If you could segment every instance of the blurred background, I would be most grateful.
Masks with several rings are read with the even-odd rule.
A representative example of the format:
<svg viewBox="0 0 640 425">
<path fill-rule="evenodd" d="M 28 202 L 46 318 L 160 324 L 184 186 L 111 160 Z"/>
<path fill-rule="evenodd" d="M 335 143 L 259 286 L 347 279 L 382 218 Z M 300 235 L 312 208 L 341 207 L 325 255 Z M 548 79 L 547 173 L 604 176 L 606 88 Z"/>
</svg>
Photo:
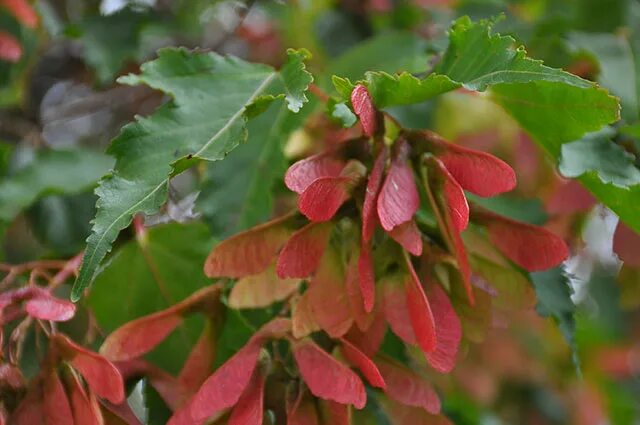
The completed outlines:
<svg viewBox="0 0 640 425">
<path fill-rule="evenodd" d="M 202 0 L 38 0 L 21 9 L 19 1 L 0 0 L 0 261 L 17 264 L 40 258 L 69 258 L 82 250 L 95 212 L 94 184 L 114 163 L 102 152 L 121 127 L 137 114 L 146 115 L 167 100 L 147 87 L 118 86 L 116 77 L 135 71 L 162 46 L 179 45 L 239 56 L 250 61 L 280 65 L 287 47 L 305 47 L 314 54 L 309 66 L 320 88 L 331 93 L 330 76 L 336 74 L 358 80 L 367 69 L 428 73 L 447 44 L 446 30 L 454 18 L 467 14 L 474 19 L 498 19 L 495 31 L 513 36 L 533 57 L 603 85 L 622 100 L 622 120 L 612 130 L 614 140 L 640 162 L 640 0 L 358 0 L 224 1 Z M 465 355 L 451 376 L 437 377 L 439 388 L 445 388 L 444 411 L 456 424 L 519 424 L 640 425 L 640 239 L 576 182 L 561 178 L 546 156 L 501 109 L 481 97 L 458 91 L 439 97 L 438 101 L 392 109 L 392 114 L 408 128 L 430 128 L 460 144 L 492 152 L 507 161 L 517 171 L 519 186 L 513 193 L 488 200 L 495 209 L 520 220 L 544 226 L 564 237 L 573 250 L 566 264 L 567 293 L 544 293 L 545 281 L 554 271 L 533 275 L 537 291 L 548 302 L 537 305 L 533 291 L 511 295 L 492 312 L 479 312 L 475 327 L 464 331 L 473 342 L 464 347 Z M 211 233 L 218 240 L 246 226 L 235 218 L 244 201 L 243 188 L 252 176 L 233 172 L 255 158 L 252 141 L 215 167 L 202 166 L 172 180 L 169 204 L 158 215 L 147 219 L 147 225 L 175 222 L 206 223 L 208 232 L 192 226 L 193 251 L 206 252 Z M 293 159 L 316 142 L 324 117 L 309 119 L 306 126 L 288 133 L 285 153 Z M 54 152 L 71 150 L 77 155 L 62 172 Z M 103 273 L 96 284 L 96 291 L 104 290 L 107 281 L 119 278 Z M 170 230 L 155 242 L 171 244 Z M 130 233 L 118 240 L 124 251 Z M 518 276 L 491 276 L 508 282 Z"/>
</svg>

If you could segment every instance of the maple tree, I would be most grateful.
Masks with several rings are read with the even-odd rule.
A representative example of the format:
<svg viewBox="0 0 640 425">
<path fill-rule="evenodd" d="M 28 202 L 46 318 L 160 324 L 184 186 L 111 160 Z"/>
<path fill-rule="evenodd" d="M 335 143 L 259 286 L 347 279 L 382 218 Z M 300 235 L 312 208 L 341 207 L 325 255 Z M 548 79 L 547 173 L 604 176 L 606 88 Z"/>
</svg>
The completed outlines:
<svg viewBox="0 0 640 425">
<path fill-rule="evenodd" d="M 592 325 L 577 312 L 579 262 L 589 258 L 588 285 L 596 289 L 599 309 L 612 311 L 605 320 L 624 321 L 611 289 L 628 291 L 628 310 L 636 311 L 640 240 L 639 91 L 629 96 L 624 82 L 636 74 L 613 77 L 604 52 L 621 40 L 579 31 L 557 35 L 573 59 L 561 63 L 538 46 L 552 41 L 539 35 L 530 40 L 554 67 L 532 58 L 501 24 L 531 18 L 519 2 L 504 2 L 518 12 L 516 17 L 471 19 L 465 2 L 369 1 L 311 7 L 252 2 L 237 10 L 231 2 L 176 2 L 128 6 L 112 14 L 63 15 L 48 2 L 36 8 L 27 0 L 0 0 L 0 17 L 12 23 L 0 36 L 0 72 L 16 87 L 33 58 L 36 32 L 73 40 L 84 48 L 82 69 L 73 70 L 78 81 L 89 79 L 98 87 L 90 100 L 123 101 L 98 122 L 117 129 L 104 152 L 83 145 L 91 125 L 56 127 L 55 111 L 69 87 L 51 87 L 41 101 L 42 130 L 25 166 L 10 169 L 21 150 L 0 150 L 0 230 L 12 249 L 0 265 L 0 342 L 0 424 L 232 424 L 419 424 L 488 423 L 468 418 L 467 397 L 481 400 L 493 381 L 510 376 L 510 359 L 524 375 L 540 365 L 519 353 L 514 337 L 499 332 L 512 320 L 543 336 L 574 374 L 584 369 L 592 387 L 581 388 L 576 404 L 602 398 L 601 376 L 633 377 L 634 345 L 590 343 L 576 324 Z M 343 28 L 322 13 L 354 18 L 375 35 L 328 55 L 308 35 L 304 23 L 322 22 Z M 584 215 L 599 203 L 616 219 L 610 233 L 616 265 L 602 261 L 587 239 L 593 219 Z M 192 48 L 200 36 L 195 29 L 208 15 L 224 21 L 233 11 L 238 24 L 208 48 Z M 539 328 L 546 322 L 528 315 L 534 306 L 540 316 L 553 318 L 564 343 Z M 21 92 L 8 86 L 0 91 L 0 104 L 15 102 Z M 233 40 L 244 45 L 243 58 L 221 53 Z M 31 227 L 37 241 L 18 252 Z M 585 423 L 580 409 L 570 423 Z M 118 121 L 116 109 L 131 109 Z M 78 140 L 65 146 L 60 137 Z M 584 244 L 578 235 L 584 221 Z M 54 31 L 66 19 L 67 29 Z"/>
</svg>

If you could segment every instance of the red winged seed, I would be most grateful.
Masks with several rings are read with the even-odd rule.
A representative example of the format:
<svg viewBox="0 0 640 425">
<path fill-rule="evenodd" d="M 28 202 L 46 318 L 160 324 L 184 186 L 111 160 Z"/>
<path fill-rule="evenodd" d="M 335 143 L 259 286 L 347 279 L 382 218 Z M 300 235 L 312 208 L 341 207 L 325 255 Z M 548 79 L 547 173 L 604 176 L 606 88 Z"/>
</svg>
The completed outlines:
<svg viewBox="0 0 640 425">
<path fill-rule="evenodd" d="M 41 320 L 60 321 L 60 322 L 70 320 L 75 314 L 76 309 L 75 304 L 68 301 L 59 299 L 53 296 L 43 289 L 40 294 L 29 300 L 25 304 L 25 309 L 28 314 L 33 317 Z"/>
<path fill-rule="evenodd" d="M 465 290 L 470 304 L 474 305 L 475 301 L 470 279 L 471 279 L 471 270 L 465 247 L 459 231 L 457 230 L 452 209 L 446 196 L 436 197 L 440 192 L 436 192 L 437 187 L 430 187 L 442 181 L 437 179 L 432 179 L 432 175 L 441 171 L 441 163 L 433 157 L 426 157 L 425 162 L 429 170 L 429 180 L 425 188 L 428 196 L 433 208 L 441 219 L 438 221 L 443 221 L 441 225 L 445 227 L 447 244 L 455 256 L 462 279 Z"/>
<path fill-rule="evenodd" d="M 257 274 L 265 270 L 292 233 L 286 222 L 290 219 L 292 215 L 286 215 L 243 232 L 239 233 L 215 246 L 205 262 L 205 274 L 209 277 L 226 277 L 237 278 Z"/>
<path fill-rule="evenodd" d="M 406 250 L 415 256 L 419 256 L 422 254 L 423 246 L 422 236 L 414 220 L 411 220 L 397 226 L 392 230 L 387 233 Z"/>
<path fill-rule="evenodd" d="M 44 383 L 44 387 L 43 391 L 44 395 L 43 410 L 46 425 L 74 425 L 74 420 L 70 404 L 64 387 L 56 372 L 51 372 L 47 377 Z"/>
<path fill-rule="evenodd" d="M 437 164 L 439 170 L 444 179 L 442 188 L 444 197 L 446 202 L 447 211 L 451 219 L 455 229 L 459 232 L 462 232 L 467 227 L 469 220 L 469 206 L 462 188 L 445 167 L 442 162 L 436 159 L 433 163 Z"/>
<path fill-rule="evenodd" d="M 382 290 L 382 306 L 384 317 L 389 324 L 394 334 L 406 343 L 412 345 L 416 345 L 416 339 L 408 309 L 406 293 L 404 287 L 404 282 L 406 279 L 399 275 L 384 278 L 380 283 Z"/>
<path fill-rule="evenodd" d="M 305 291 L 297 300 L 293 307 L 292 318 L 292 333 L 295 338 L 301 338 L 321 329 L 313 313 L 310 303 L 309 291 Z"/>
<path fill-rule="evenodd" d="M 383 378 L 374 362 L 355 346 L 345 339 L 341 339 L 342 347 L 342 352 L 347 361 L 358 368 L 372 386 L 380 388 L 385 388 L 386 385 Z"/>
<path fill-rule="evenodd" d="M 490 241 L 509 259 L 528 271 L 536 271 L 545 270 L 557 266 L 568 257 L 569 251 L 567 246 L 562 239 L 544 228 L 516 221 L 488 212 L 483 211 L 474 215 L 486 225 Z"/>
<path fill-rule="evenodd" d="M 317 272 L 311 281 L 307 291 L 309 306 L 318 325 L 333 338 L 343 336 L 353 324 L 353 319 L 348 294 L 345 283 L 345 274 L 337 253 L 333 250 L 326 250 Z"/>
<path fill-rule="evenodd" d="M 375 303 L 375 276 L 373 263 L 371 255 L 371 243 L 363 243 L 360 250 L 358 260 L 358 278 L 360 291 L 364 307 L 364 311 L 368 313 L 372 311 Z"/>
<path fill-rule="evenodd" d="M 287 421 L 287 425 L 319 425 L 318 416 L 315 408 L 313 402 L 303 400 L 295 406 L 288 412 Z"/>
<path fill-rule="evenodd" d="M 380 400 L 382 406 L 388 417 L 393 418 L 393 425 L 454 425 L 449 419 L 442 415 L 433 415 L 426 412 L 422 409 L 418 407 L 407 406 L 387 398 Z"/>
<path fill-rule="evenodd" d="M 338 177 L 327 177 L 319 178 L 309 185 L 301 195 L 298 200 L 298 207 L 299 211 L 312 221 L 319 222 L 328 221 L 333 217 L 340 207 L 351 195 L 351 190 L 361 179 L 365 175 L 366 171 L 365 167 L 358 160 L 350 160 Z"/>
<path fill-rule="evenodd" d="M 302 340 L 293 344 L 293 353 L 300 372 L 311 393 L 320 398 L 327 400 L 332 400 L 341 404 L 353 404 L 357 409 L 362 409 L 366 403 L 366 395 L 364 385 L 358 376 L 346 366 L 342 364 L 310 340 Z"/>
<path fill-rule="evenodd" d="M 229 294 L 228 301 L 228 306 L 235 309 L 242 309 L 268 307 L 274 303 L 286 299 L 299 289 L 300 279 L 280 279 L 276 273 L 275 264 L 260 274 L 249 276 L 242 278 L 235 283 Z"/>
<path fill-rule="evenodd" d="M 12 35 L 4 31 L 0 31 L 0 61 L 4 61 L 14 63 L 18 62 L 22 56 L 23 51 L 21 46 L 17 39 Z"/>
<path fill-rule="evenodd" d="M 433 352 L 424 353 L 430 365 L 436 370 L 442 373 L 448 373 L 454 368 L 457 354 L 460 344 L 462 333 L 462 329 L 460 320 L 455 311 L 448 296 L 442 288 L 436 284 L 432 284 L 429 288 L 429 298 L 434 317 L 437 340 L 436 348 Z"/>
<path fill-rule="evenodd" d="M 505 162 L 488 153 L 463 147 L 449 142 L 433 132 L 423 132 L 435 153 L 456 181 L 466 190 L 483 197 L 489 197 L 512 190 L 516 185 L 516 176 L 514 170 Z"/>
<path fill-rule="evenodd" d="M 81 384 L 75 376 L 76 375 L 71 375 L 67 382 L 70 388 L 69 393 L 69 397 L 73 413 L 73 417 L 76 425 L 103 425 L 102 416 L 98 402 L 94 395 L 87 395 Z"/>
<path fill-rule="evenodd" d="M 198 291 L 176 304 L 164 310 L 130 321 L 114 331 L 105 340 L 100 350 L 101 354 L 113 361 L 122 361 L 136 358 L 150 351 L 166 338 L 184 319 L 182 315 L 201 305 L 218 297 L 220 288 L 214 284 Z"/>
<path fill-rule="evenodd" d="M 182 368 L 178 377 L 178 381 L 188 394 L 194 394 L 202 384 L 211 371 L 211 365 L 213 364 L 215 356 L 215 342 L 211 327 L 214 325 L 207 321 L 200 337 L 190 353 Z"/>
<path fill-rule="evenodd" d="M 358 84 L 353 90 L 351 94 L 351 101 L 354 111 L 360 119 L 365 135 L 371 137 L 375 134 L 376 128 L 376 112 L 370 95 L 367 89 L 364 85 Z"/>
<path fill-rule="evenodd" d="M 298 209 L 310 220 L 316 222 L 322 222 L 330 220 L 335 214 L 340 207 L 349 197 L 348 184 L 350 180 L 348 177 L 328 177 L 316 179 L 300 196 L 298 203 Z"/>
<path fill-rule="evenodd" d="M 345 166 L 344 162 L 325 153 L 321 153 L 296 162 L 286 172 L 284 181 L 287 188 L 299 194 L 305 191 L 309 185 L 319 178 L 328 177 L 338 177 Z"/>
<path fill-rule="evenodd" d="M 263 404 L 265 379 L 260 371 L 256 369 L 249 384 L 233 409 L 227 425 L 262 425 L 263 421 Z"/>
<path fill-rule="evenodd" d="M 215 414 L 236 404 L 249 384 L 258 360 L 261 344 L 251 341 L 240 350 L 212 374 L 203 384 L 193 398 L 176 412 L 169 422 L 169 425 L 184 424 L 203 424 L 207 419 Z"/>
<path fill-rule="evenodd" d="M 360 284 L 361 280 L 359 269 L 359 256 L 354 254 L 351 258 L 347 266 L 345 282 L 346 292 L 347 290 L 349 304 L 351 309 L 352 316 L 355 321 L 358 328 L 365 330 L 369 327 L 374 316 L 365 311 L 365 304 L 363 300 L 362 292 Z"/>
<path fill-rule="evenodd" d="M 400 140 L 396 142 L 397 144 L 396 151 L 377 200 L 377 212 L 381 225 L 387 232 L 397 226 L 412 219 L 419 206 L 419 197 L 412 169 L 408 161 L 409 151 L 409 146 L 405 140 Z"/>
<path fill-rule="evenodd" d="M 320 403 L 324 407 L 323 411 L 326 413 L 326 419 L 324 423 L 327 425 L 352 425 L 352 417 L 351 406 L 343 404 L 328 400 L 324 400 Z"/>
<path fill-rule="evenodd" d="M 396 365 L 388 361 L 379 359 L 376 364 L 386 383 L 386 387 L 385 392 L 390 398 L 408 406 L 420 407 L 432 414 L 438 414 L 441 408 L 439 397 L 427 380 L 402 366 Z"/>
<path fill-rule="evenodd" d="M 614 233 L 613 246 L 614 251 L 626 265 L 634 267 L 640 267 L 640 235 L 627 226 L 621 221 L 620 221 Z"/>
<path fill-rule="evenodd" d="M 304 278 L 314 273 L 320 263 L 322 256 L 330 237 L 334 225 L 326 223 L 311 223 L 294 233 L 284 246 L 279 254 L 277 262 L 277 274 L 281 279 L 290 278 Z"/>
<path fill-rule="evenodd" d="M 98 354 L 90 351 L 78 345 L 66 337 L 60 334 L 56 334 L 51 340 L 60 350 L 63 356 L 64 360 L 68 361 L 85 379 L 93 392 L 100 397 L 104 398 L 115 404 L 122 403 L 125 398 L 123 378 L 118 370 L 110 361 Z"/>
<path fill-rule="evenodd" d="M 182 323 L 183 317 L 176 313 L 170 314 L 166 314 L 162 311 L 157 313 L 129 322 L 119 328 L 107 337 L 100 350 L 101 354 L 113 361 L 122 361 L 136 358 L 149 352 L 167 337 L 176 327 Z"/>
<path fill-rule="evenodd" d="M 435 351 L 437 344 L 435 322 L 429 302 L 414 269 L 409 256 L 405 253 L 405 262 L 410 273 L 409 279 L 405 283 L 407 306 L 412 326 L 416 339 L 418 345 L 424 353 L 429 353 Z"/>
<path fill-rule="evenodd" d="M 5 8 L 23 25 L 30 28 L 35 28 L 38 24 L 39 20 L 38 16 L 32 6 L 29 4 L 27 0 L 0 0 L 0 9 Z"/>
<path fill-rule="evenodd" d="M 43 389 L 40 382 L 35 382 L 29 389 L 26 394 L 12 414 L 9 424 L 14 425 L 47 425 L 45 422 L 45 412 L 43 398 Z"/>
<path fill-rule="evenodd" d="M 152 388 L 154 388 L 169 408 L 173 410 L 182 404 L 185 398 L 193 393 L 197 388 L 194 389 L 187 395 L 187 389 L 172 375 L 144 360 L 138 359 L 115 363 L 125 382 L 132 378 L 145 377 Z M 204 374 L 201 380 L 207 376 Z"/>
<path fill-rule="evenodd" d="M 386 146 L 382 148 L 375 161 L 367 182 L 366 190 L 362 210 L 362 238 L 364 242 L 370 241 L 373 235 L 378 220 L 376 206 L 377 201 L 383 180 L 384 173 L 388 156 L 388 149 Z"/>
<path fill-rule="evenodd" d="M 279 338 L 291 331 L 291 321 L 287 319 L 275 319 L 266 324 L 254 334 L 247 344 L 229 359 L 210 376 L 205 381 L 192 399 L 176 410 L 167 425 L 173 425 L 202 424 L 212 416 L 236 404 L 249 385 L 258 361 L 262 345 L 268 338 Z"/>
<path fill-rule="evenodd" d="M 374 317 L 372 322 L 368 329 L 364 332 L 355 327 L 353 327 L 346 336 L 347 339 L 368 357 L 373 357 L 378 351 L 384 339 L 387 329 L 387 325 L 383 314 L 379 312 L 372 313 Z"/>
</svg>

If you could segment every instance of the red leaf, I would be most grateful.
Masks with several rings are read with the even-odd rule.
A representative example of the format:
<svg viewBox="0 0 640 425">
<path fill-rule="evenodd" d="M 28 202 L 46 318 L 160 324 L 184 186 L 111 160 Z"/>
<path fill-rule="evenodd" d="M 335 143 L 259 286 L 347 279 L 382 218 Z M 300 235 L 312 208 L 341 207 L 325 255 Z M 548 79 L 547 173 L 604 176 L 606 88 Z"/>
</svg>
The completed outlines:
<svg viewBox="0 0 640 425">
<path fill-rule="evenodd" d="M 341 339 L 342 347 L 342 352 L 347 361 L 358 368 L 372 386 L 385 389 L 386 385 L 383 378 L 374 362 L 355 346 L 345 339 Z"/>
<path fill-rule="evenodd" d="M 420 407 L 432 414 L 438 414 L 440 411 L 440 401 L 436 393 L 431 386 L 425 379 L 402 366 L 383 360 L 378 360 L 376 363 L 386 383 L 386 387 L 385 392 L 390 398 L 408 406 Z"/>
<path fill-rule="evenodd" d="M 300 372 L 311 393 L 320 398 L 335 401 L 342 404 L 351 404 L 360 409 L 366 405 L 366 395 L 364 385 L 357 375 L 311 341 L 307 339 L 293 344 L 293 353 Z"/>
<path fill-rule="evenodd" d="M 41 320 L 60 321 L 60 322 L 70 320 L 75 314 L 76 308 L 74 304 L 68 301 L 59 299 L 53 296 L 46 290 L 40 289 L 33 298 L 32 298 L 25 303 L 25 309 L 30 316 Z"/>
<path fill-rule="evenodd" d="M 287 188 L 299 194 L 305 191 L 309 185 L 319 178 L 328 177 L 338 177 L 345 166 L 344 162 L 325 153 L 321 153 L 296 162 L 287 171 L 284 180 Z"/>
<path fill-rule="evenodd" d="M 277 264 L 277 274 L 281 279 L 290 278 L 303 278 L 307 277 L 315 272 L 319 264 L 330 237 L 333 227 L 332 223 L 310 223 L 292 235 L 282 249 L 278 257 Z"/>
<path fill-rule="evenodd" d="M 461 339 L 462 333 L 461 323 L 445 291 L 437 284 L 432 284 L 429 288 L 429 298 L 435 322 L 436 336 L 437 343 L 435 351 L 429 353 L 425 353 L 427 359 L 431 366 L 436 370 L 443 373 L 448 373 L 453 369 Z"/>
<path fill-rule="evenodd" d="M 402 340 L 406 343 L 412 345 L 416 345 L 416 339 L 408 309 L 406 293 L 404 287 L 404 281 L 408 279 L 400 275 L 392 275 L 384 278 L 380 283 L 382 290 L 382 308 L 385 319 L 389 324 L 393 332 Z"/>
<path fill-rule="evenodd" d="M 434 162 L 438 167 L 444 180 L 442 188 L 448 214 L 452 222 L 454 227 L 458 232 L 462 232 L 467 227 L 469 220 L 469 206 L 462 188 L 445 167 L 442 162 L 436 159 Z"/>
<path fill-rule="evenodd" d="M 145 316 L 129 322 L 117 329 L 108 336 L 102 345 L 100 353 L 112 361 L 122 361 L 136 358 L 150 351 L 166 338 L 184 319 L 181 314 L 189 312 L 205 302 L 217 301 L 220 289 L 217 285 L 211 285 L 200 290 L 170 308 Z"/>
<path fill-rule="evenodd" d="M 512 190 L 516 185 L 516 176 L 512 168 L 505 162 L 485 152 L 474 150 L 450 143 L 433 132 L 423 132 L 439 159 L 457 182 L 466 190 L 483 197 L 489 197 Z"/>
<path fill-rule="evenodd" d="M 93 395 L 87 395 L 78 379 L 72 374 L 67 381 L 70 388 L 70 400 L 73 413 L 73 417 L 76 425 L 103 425 L 102 414 L 101 414 L 99 405 L 96 399 Z"/>
<path fill-rule="evenodd" d="M 406 250 L 415 256 L 419 256 L 422 254 L 423 244 L 421 234 L 414 220 L 410 220 L 397 226 L 392 230 L 387 233 Z"/>
<path fill-rule="evenodd" d="M 105 358 L 98 354 L 90 351 L 76 344 L 65 336 L 57 334 L 52 338 L 52 342 L 56 345 L 62 354 L 64 359 L 70 363 L 84 377 L 92 391 L 97 395 L 108 400 L 117 405 L 125 400 L 123 378 L 115 366 Z"/>
<path fill-rule="evenodd" d="M 399 225 L 412 219 L 419 206 L 419 197 L 414 178 L 412 169 L 408 161 L 409 151 L 409 145 L 403 140 L 399 140 L 396 144 L 396 152 L 390 166 L 385 180 L 377 200 L 377 210 L 381 225 L 385 230 L 389 231 Z"/>
<path fill-rule="evenodd" d="M 374 234 L 375 228 L 377 221 L 377 214 L 376 205 L 383 180 L 383 176 L 388 156 L 388 150 L 386 146 L 381 149 L 376 159 L 368 179 L 362 210 L 362 238 L 364 242 L 369 242 Z"/>
<path fill-rule="evenodd" d="M 4 7 L 22 24 L 30 28 L 35 28 L 38 24 L 39 19 L 35 11 L 29 3 L 25 0 L 0 0 L 0 8 Z"/>
<path fill-rule="evenodd" d="M 376 129 L 376 112 L 370 95 L 367 89 L 364 85 L 358 84 L 353 90 L 351 94 L 351 102 L 355 112 L 359 117 L 365 134 L 370 137 L 374 136 Z"/>
<path fill-rule="evenodd" d="M 361 287 L 362 281 L 362 277 L 360 273 L 362 254 L 358 255 L 354 252 L 347 267 L 345 285 L 352 316 L 359 328 L 365 330 L 369 327 L 374 316 L 365 311 L 365 303 L 363 299 L 363 291 Z M 374 291 L 373 286 L 367 290 Z M 369 296 L 374 297 L 373 293 Z M 372 275 L 369 279 L 373 279 Z M 374 270 L 370 269 L 371 273 Z M 370 284 L 373 285 L 373 280 Z"/>
<path fill-rule="evenodd" d="M 262 425 L 263 421 L 263 403 L 265 379 L 259 370 L 255 370 L 252 378 L 247 388 L 238 401 L 232 412 L 227 425 Z"/>
<path fill-rule="evenodd" d="M 47 377 L 45 381 L 43 390 L 44 396 L 43 411 L 46 425 L 74 425 L 74 420 L 68 398 L 63 385 L 56 372 L 51 372 Z"/>
<path fill-rule="evenodd" d="M 374 268 L 371 256 L 371 248 L 370 243 L 365 243 L 362 244 L 359 254 L 358 263 L 358 275 L 359 287 L 364 307 L 364 312 L 371 312 L 373 309 L 375 301 L 375 279 Z"/>
<path fill-rule="evenodd" d="M 325 252 L 317 272 L 311 281 L 308 289 L 309 303 L 315 319 L 322 329 L 334 338 L 344 335 L 349 329 L 353 322 L 347 291 L 345 287 L 345 273 L 337 253 L 333 249 L 329 249 Z"/>
<path fill-rule="evenodd" d="M 237 278 L 257 274 L 263 271 L 267 268 L 282 246 L 290 236 L 292 231 L 286 224 L 292 215 L 286 215 L 237 234 L 217 245 L 209 255 L 205 263 L 205 274 L 209 277 L 226 277 Z"/>
<path fill-rule="evenodd" d="M 12 35 L 4 31 L 0 31 L 0 59 L 8 62 L 15 63 L 19 61 L 22 56 L 22 48 L 20 44 L 16 38 Z"/>
<path fill-rule="evenodd" d="M 416 339 L 418 345 L 424 353 L 428 353 L 433 352 L 436 348 L 436 333 L 435 322 L 431 308 L 421 283 L 414 269 L 409 257 L 405 252 L 405 262 L 410 273 L 410 278 L 405 282 L 407 305 L 412 326 Z"/>
<path fill-rule="evenodd" d="M 178 381 L 188 394 L 194 394 L 202 384 L 211 371 L 215 356 L 215 342 L 211 322 L 207 321 L 200 337 L 195 345 L 192 349 L 179 374 Z"/>
<path fill-rule="evenodd" d="M 569 253 L 567 245 L 561 238 L 543 228 L 509 219 L 489 212 L 480 211 L 476 215 L 474 210 L 474 216 L 486 225 L 490 241 L 509 259 L 528 271 L 536 271 L 545 270 L 556 266 L 566 259 Z"/>
<path fill-rule="evenodd" d="M 634 267 L 640 267 L 640 235 L 627 226 L 621 221 L 620 221 L 614 233 L 613 246 L 614 251 L 626 265 Z"/>
<path fill-rule="evenodd" d="M 319 425 L 317 413 L 313 403 L 309 400 L 303 400 L 296 405 L 288 412 L 287 421 L 287 425 Z"/>
</svg>

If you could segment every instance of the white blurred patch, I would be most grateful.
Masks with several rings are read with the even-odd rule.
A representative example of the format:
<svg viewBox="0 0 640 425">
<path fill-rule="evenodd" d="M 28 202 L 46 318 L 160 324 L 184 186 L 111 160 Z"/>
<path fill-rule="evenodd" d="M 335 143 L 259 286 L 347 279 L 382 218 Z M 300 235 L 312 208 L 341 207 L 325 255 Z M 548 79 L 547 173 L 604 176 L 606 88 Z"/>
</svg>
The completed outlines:
<svg viewBox="0 0 640 425">
<path fill-rule="evenodd" d="M 572 301 L 576 304 L 582 303 L 588 295 L 587 285 L 593 273 L 596 266 L 603 266 L 611 270 L 619 270 L 622 264 L 613 250 L 613 235 L 618 222 L 618 217 L 603 205 L 597 205 L 588 215 L 582 233 L 582 239 L 585 245 L 577 254 L 565 261 L 564 266 L 573 289 Z"/>
<path fill-rule="evenodd" d="M 129 5 L 136 6 L 151 7 L 155 6 L 156 0 L 102 0 L 100 8 L 100 12 L 104 15 L 109 15 L 117 12 L 125 7 Z"/>
</svg>

